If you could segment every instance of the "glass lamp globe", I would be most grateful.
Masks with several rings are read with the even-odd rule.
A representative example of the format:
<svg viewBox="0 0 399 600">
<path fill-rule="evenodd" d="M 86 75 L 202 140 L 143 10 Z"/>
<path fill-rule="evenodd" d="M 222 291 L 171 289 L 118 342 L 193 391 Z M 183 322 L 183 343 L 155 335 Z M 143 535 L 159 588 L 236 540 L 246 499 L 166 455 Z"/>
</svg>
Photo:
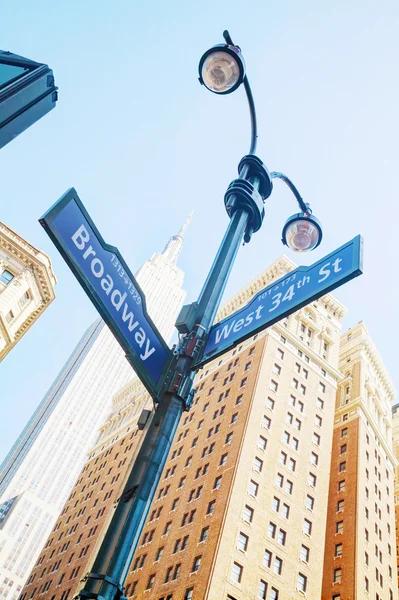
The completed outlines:
<svg viewBox="0 0 399 600">
<path fill-rule="evenodd" d="M 320 222 L 316 218 L 309 214 L 303 213 L 298 213 L 288 219 L 284 226 L 282 234 L 282 242 L 295 252 L 304 252 L 313 250 L 321 243 L 322 237 L 322 230 Z"/>
<path fill-rule="evenodd" d="M 245 71 L 245 67 L 243 59 L 238 49 L 231 47 L 222 44 L 214 47 L 207 51 L 200 60 L 199 68 L 200 82 L 211 91 L 218 94 L 227 94 L 237 89 L 244 79 Z"/>
</svg>

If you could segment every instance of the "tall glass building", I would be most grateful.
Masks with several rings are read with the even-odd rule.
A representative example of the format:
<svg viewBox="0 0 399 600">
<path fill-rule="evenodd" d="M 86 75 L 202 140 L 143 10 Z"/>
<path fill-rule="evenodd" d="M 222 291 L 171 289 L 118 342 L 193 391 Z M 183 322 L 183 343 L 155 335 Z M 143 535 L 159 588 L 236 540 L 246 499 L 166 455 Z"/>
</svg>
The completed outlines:
<svg viewBox="0 0 399 600">
<path fill-rule="evenodd" d="M 110 409 L 112 395 L 135 376 L 123 352 L 111 333 L 101 320 L 97 320 L 85 333 L 24 430 L 0 467 L 0 600 L 16 600 L 36 560 L 79 473 L 101 425 Z M 146 295 L 148 311 L 164 338 L 170 340 L 176 318 L 186 295 L 182 288 L 184 275 L 177 265 L 177 260 L 183 245 L 183 234 L 189 222 L 190 216 L 179 232 L 170 239 L 162 254 L 156 254 L 140 268 L 137 278 Z"/>
</svg>

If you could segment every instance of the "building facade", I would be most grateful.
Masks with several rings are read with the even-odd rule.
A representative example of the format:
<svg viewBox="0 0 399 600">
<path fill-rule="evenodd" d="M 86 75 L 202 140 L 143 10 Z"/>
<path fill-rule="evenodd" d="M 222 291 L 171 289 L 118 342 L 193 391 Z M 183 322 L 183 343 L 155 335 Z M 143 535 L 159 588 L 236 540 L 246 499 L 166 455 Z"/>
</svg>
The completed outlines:
<svg viewBox="0 0 399 600">
<path fill-rule="evenodd" d="M 0 362 L 6 356 L 55 298 L 54 287 L 56 283 L 56 278 L 53 272 L 50 258 L 43 252 L 34 247 L 5 224 L 0 221 Z"/>
<path fill-rule="evenodd" d="M 397 579 L 397 584 L 399 589 L 399 402 L 392 407 L 392 437 L 394 454 L 398 462 L 395 473 L 394 492 L 395 512 L 396 534 L 396 557 Z"/>
<path fill-rule="evenodd" d="M 0 475 L 0 600 L 15 600 L 18 596 L 82 468 L 88 453 L 96 438 L 98 430 L 110 409 L 112 395 L 135 376 L 118 343 L 102 321 L 98 320 L 88 330 L 55 381 L 33 417 L 1 466 Z M 185 296 L 182 286 L 184 274 L 175 264 L 184 241 L 180 232 L 177 236 L 173 236 L 162 255 L 154 255 L 148 266 L 144 265 L 138 274 L 138 280 L 146 295 L 148 311 L 163 336 L 169 336 Z M 174 251 L 169 258 L 164 256 L 172 246 Z"/>
<path fill-rule="evenodd" d="M 209 363 L 197 376 L 195 401 L 192 410 L 183 416 L 126 582 L 125 596 L 136 600 L 145 598 L 169 600 L 245 600 L 251 598 L 286 600 L 321 597 L 323 559 L 331 451 L 336 391 L 341 376 L 338 370 L 339 346 L 344 308 L 328 295 Z M 147 406 L 148 396 L 128 386 L 115 397 L 113 409 L 21 594 L 21 600 L 44 597 L 50 600 L 70 600 L 82 585 L 80 578 L 89 570 L 101 537 L 101 528 L 112 516 L 112 503 L 121 493 L 131 461 L 129 457 L 139 446 L 143 435 L 137 426 L 137 409 Z M 218 319 L 222 319 L 245 304 L 261 289 L 294 267 L 284 258 L 275 263 L 241 291 L 219 311 Z"/>
<path fill-rule="evenodd" d="M 322 599 L 327 600 L 350 600 L 355 599 L 394 600 L 398 598 L 396 567 L 396 549 L 394 483 L 397 462 L 393 451 L 391 407 L 395 392 L 392 383 L 364 325 L 360 323 L 341 337 L 340 368 L 343 377 L 337 393 L 333 438 Z"/>
</svg>

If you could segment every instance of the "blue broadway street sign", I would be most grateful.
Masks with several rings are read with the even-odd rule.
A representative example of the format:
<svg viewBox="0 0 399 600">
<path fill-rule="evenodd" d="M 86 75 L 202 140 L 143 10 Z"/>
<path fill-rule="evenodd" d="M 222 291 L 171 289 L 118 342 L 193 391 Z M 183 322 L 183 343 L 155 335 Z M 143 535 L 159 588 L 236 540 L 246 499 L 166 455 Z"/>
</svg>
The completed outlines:
<svg viewBox="0 0 399 600">
<path fill-rule="evenodd" d="M 249 337 L 270 326 L 318 298 L 356 277 L 362 273 L 362 253 L 363 241 L 360 235 L 309 267 L 301 266 L 262 290 L 244 307 L 212 327 L 209 334 L 202 356 L 196 364 L 196 368 L 215 358 Z"/>
<path fill-rule="evenodd" d="M 85 209 L 74 188 L 71 188 L 47 211 L 40 221 L 87 294 L 122 347 L 138 375 L 153 397 L 157 401 L 164 378 L 173 356 L 171 352 L 147 312 L 144 294 L 116 247 L 106 244 Z"/>
</svg>

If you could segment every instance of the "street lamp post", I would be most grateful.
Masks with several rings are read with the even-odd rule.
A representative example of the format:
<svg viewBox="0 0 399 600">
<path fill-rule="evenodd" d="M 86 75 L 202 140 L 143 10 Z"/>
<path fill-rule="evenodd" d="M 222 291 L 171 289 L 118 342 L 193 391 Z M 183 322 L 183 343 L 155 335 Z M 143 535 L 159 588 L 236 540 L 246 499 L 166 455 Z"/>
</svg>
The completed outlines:
<svg viewBox="0 0 399 600">
<path fill-rule="evenodd" d="M 280 172 L 270 172 L 255 155 L 257 140 L 257 126 L 254 102 L 245 69 L 245 64 L 239 48 L 233 44 L 229 33 L 225 30 L 224 35 L 226 43 L 213 47 L 205 53 L 200 62 L 200 82 L 215 93 L 224 94 L 231 93 L 243 83 L 248 99 L 251 121 L 251 141 L 249 154 L 243 157 L 238 166 L 239 177 L 230 184 L 225 195 L 225 206 L 230 219 L 226 232 L 197 302 L 183 308 L 176 324 L 180 337 L 174 361 L 165 379 L 165 390 L 156 410 L 105 535 L 92 567 L 92 572 L 86 575 L 84 587 L 76 598 L 103 600 L 121 600 L 123 596 L 123 586 L 172 444 L 183 411 L 191 408 L 196 364 L 200 360 L 209 330 L 212 325 L 226 286 L 228 278 L 240 245 L 249 242 L 253 234 L 260 229 L 263 221 L 265 200 L 271 195 L 273 188 L 272 179 L 281 178 L 292 190 L 298 202 L 301 212 L 289 218 L 283 229 L 283 242 L 295 251 L 312 250 L 320 244 L 322 233 L 320 224 L 312 215 L 309 205 L 305 204 L 292 182 Z"/>
</svg>

